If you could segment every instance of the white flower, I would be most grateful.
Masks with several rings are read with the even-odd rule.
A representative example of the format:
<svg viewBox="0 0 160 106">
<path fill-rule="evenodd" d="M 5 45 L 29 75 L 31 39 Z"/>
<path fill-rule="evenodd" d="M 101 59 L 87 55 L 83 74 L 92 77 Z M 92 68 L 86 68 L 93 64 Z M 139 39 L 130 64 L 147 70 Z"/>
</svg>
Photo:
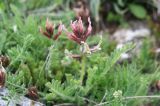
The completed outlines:
<svg viewBox="0 0 160 106">
<path fill-rule="evenodd" d="M 17 30 L 17 25 L 13 25 L 13 30 L 16 34 Z"/>
<path fill-rule="evenodd" d="M 120 90 L 116 91 L 113 93 L 114 98 L 118 98 L 122 97 L 122 91 Z"/>
</svg>

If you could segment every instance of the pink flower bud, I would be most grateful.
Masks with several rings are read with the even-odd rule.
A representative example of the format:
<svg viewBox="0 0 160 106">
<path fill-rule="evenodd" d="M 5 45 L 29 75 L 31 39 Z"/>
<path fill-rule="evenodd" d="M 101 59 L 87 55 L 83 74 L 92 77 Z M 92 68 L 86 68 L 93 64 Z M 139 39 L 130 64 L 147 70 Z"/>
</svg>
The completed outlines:
<svg viewBox="0 0 160 106">
<path fill-rule="evenodd" d="M 43 30 L 40 26 L 40 33 L 44 35 L 49 38 L 51 38 L 51 36 L 47 31 L 43 31 Z"/>
<path fill-rule="evenodd" d="M 92 28 L 90 18 L 88 16 L 88 22 L 89 24 L 86 32 L 86 36 L 89 36 L 91 34 Z"/>
<path fill-rule="evenodd" d="M 57 34 L 54 36 L 54 40 L 58 40 L 56 39 L 61 35 L 63 28 L 63 26 L 61 22 L 60 25 L 59 25 Z"/>
<path fill-rule="evenodd" d="M 54 30 L 54 26 L 53 25 L 48 19 L 47 17 L 46 24 L 46 31 L 51 35 L 53 35 Z"/>
</svg>

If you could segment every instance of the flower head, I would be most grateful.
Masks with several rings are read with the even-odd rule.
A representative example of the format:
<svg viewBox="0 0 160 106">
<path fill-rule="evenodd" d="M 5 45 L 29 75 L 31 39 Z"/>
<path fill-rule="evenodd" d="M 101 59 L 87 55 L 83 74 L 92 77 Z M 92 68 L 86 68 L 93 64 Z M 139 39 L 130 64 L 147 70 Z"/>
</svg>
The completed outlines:
<svg viewBox="0 0 160 106">
<path fill-rule="evenodd" d="M 58 27 L 58 31 L 57 34 L 54 34 L 54 25 L 50 22 L 48 18 L 47 17 L 45 28 L 45 32 L 40 26 L 40 32 L 47 37 L 51 39 L 52 38 L 55 40 L 57 40 L 59 36 L 60 36 L 62 32 L 62 28 L 63 26 L 61 22 L 60 23 Z"/>
<path fill-rule="evenodd" d="M 65 30 L 68 37 L 70 39 L 74 41 L 79 44 L 82 44 L 82 42 L 85 42 L 88 37 L 91 33 L 92 29 L 90 18 L 88 16 L 88 24 L 89 22 L 88 29 L 87 27 L 85 31 L 84 29 L 83 22 L 82 23 L 81 17 L 78 18 L 80 19 L 73 22 L 72 23 L 72 20 L 70 25 L 73 32 L 72 33 L 67 31 L 65 28 Z"/>
</svg>

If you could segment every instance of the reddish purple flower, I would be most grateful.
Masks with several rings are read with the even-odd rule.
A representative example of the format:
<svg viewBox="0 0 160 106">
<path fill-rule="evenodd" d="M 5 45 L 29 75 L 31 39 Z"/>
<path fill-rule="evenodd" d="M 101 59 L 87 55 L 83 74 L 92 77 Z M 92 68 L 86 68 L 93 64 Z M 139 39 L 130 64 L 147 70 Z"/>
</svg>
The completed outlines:
<svg viewBox="0 0 160 106">
<path fill-rule="evenodd" d="M 71 25 L 70 23 L 71 27 L 72 31 L 74 31 L 72 33 L 67 31 L 65 28 L 65 30 L 68 37 L 70 39 L 78 43 L 78 44 L 82 44 L 80 43 L 85 42 L 88 37 L 91 33 L 92 29 L 90 18 L 88 18 L 88 24 L 89 22 L 88 29 L 87 27 L 85 31 L 84 28 L 82 21 L 80 16 L 79 18 L 80 19 L 73 22 L 71 20 Z"/>
<path fill-rule="evenodd" d="M 59 24 L 59 26 L 58 26 L 58 31 L 57 34 L 54 35 L 54 25 L 48 20 L 48 17 L 46 21 L 45 31 L 40 27 L 40 32 L 47 37 L 50 38 L 50 39 L 53 38 L 54 40 L 57 40 L 58 38 L 61 34 L 62 33 L 62 27 L 63 27 L 62 23 Z M 54 36 L 53 35 L 54 35 Z"/>
</svg>

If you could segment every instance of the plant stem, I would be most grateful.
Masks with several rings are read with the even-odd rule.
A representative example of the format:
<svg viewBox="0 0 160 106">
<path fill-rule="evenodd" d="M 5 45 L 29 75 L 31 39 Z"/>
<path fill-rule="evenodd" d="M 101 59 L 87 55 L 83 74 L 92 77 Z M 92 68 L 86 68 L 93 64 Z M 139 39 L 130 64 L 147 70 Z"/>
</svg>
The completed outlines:
<svg viewBox="0 0 160 106">
<path fill-rule="evenodd" d="M 51 62 L 50 64 L 51 59 L 52 51 L 55 45 L 55 43 L 53 43 L 48 49 L 48 54 L 45 61 L 43 65 L 43 67 L 40 72 L 39 75 L 39 79 L 41 76 L 42 72 L 46 71 L 45 72 L 45 74 L 44 72 L 46 80 L 48 77 L 48 72 Z"/>
<path fill-rule="evenodd" d="M 140 99 L 147 98 L 160 98 L 160 95 L 151 95 L 147 96 L 134 96 L 124 97 L 123 99 L 127 100 L 128 99 L 137 99 L 142 98 Z"/>
<path fill-rule="evenodd" d="M 46 73 L 46 75 L 45 73 L 47 79 L 48 75 L 48 71 L 50 67 L 51 63 L 52 54 L 54 46 L 54 44 L 49 47 L 49 52 L 46 58 L 44 66 L 44 69 Z"/>
<path fill-rule="evenodd" d="M 81 97 L 80 96 L 81 100 L 82 98 L 83 100 L 96 105 L 98 103 L 94 101 L 87 98 Z"/>
<path fill-rule="evenodd" d="M 64 103 L 55 105 L 53 106 L 75 106 L 75 104 L 71 103 Z"/>
<path fill-rule="evenodd" d="M 83 53 L 82 57 L 81 66 L 81 73 L 80 77 L 81 85 L 83 85 L 83 81 L 85 74 L 86 61 L 86 57 Z"/>
<path fill-rule="evenodd" d="M 151 95 L 147 96 L 133 96 L 123 97 L 122 100 L 126 100 L 135 99 L 148 99 L 146 98 L 155 99 L 160 99 L 160 96 L 158 95 Z M 111 101 L 100 103 L 94 106 L 103 106 L 112 102 L 116 100 L 113 100 Z"/>
</svg>

